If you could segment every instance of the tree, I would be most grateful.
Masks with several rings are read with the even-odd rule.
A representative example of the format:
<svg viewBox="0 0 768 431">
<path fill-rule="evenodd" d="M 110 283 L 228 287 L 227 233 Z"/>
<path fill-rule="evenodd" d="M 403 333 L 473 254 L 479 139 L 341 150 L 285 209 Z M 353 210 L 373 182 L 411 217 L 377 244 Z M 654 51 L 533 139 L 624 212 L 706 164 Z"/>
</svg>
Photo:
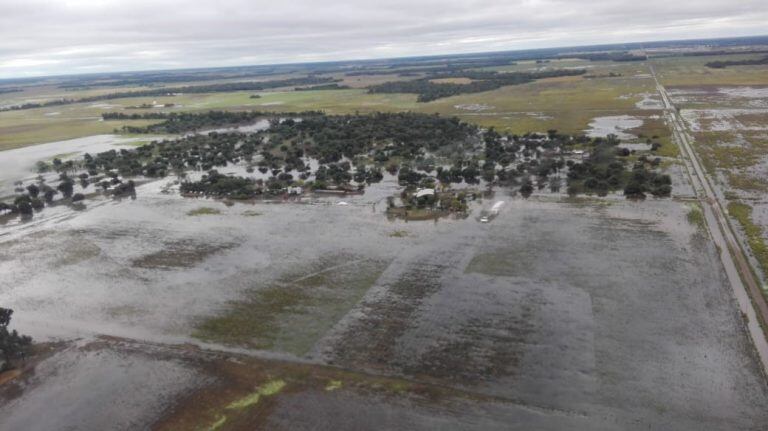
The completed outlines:
<svg viewBox="0 0 768 431">
<path fill-rule="evenodd" d="M 73 183 L 69 180 L 68 179 L 63 181 L 57 186 L 57 189 L 61 192 L 64 197 L 65 198 L 69 198 L 72 196 L 74 189 Z"/>
<path fill-rule="evenodd" d="M 18 334 L 16 330 L 11 331 L 7 330 L 10 323 L 13 310 L 0 307 L 0 372 L 13 368 L 13 361 L 22 357 L 26 354 L 32 341 L 31 337 Z"/>
<path fill-rule="evenodd" d="M 50 167 L 46 162 L 42 161 L 38 161 L 36 164 L 37 169 L 38 173 L 44 173 L 49 171 Z"/>
<path fill-rule="evenodd" d="M 629 182 L 626 186 L 624 190 L 624 194 L 627 198 L 638 199 L 645 199 L 645 192 L 644 194 L 645 189 L 641 183 L 634 179 Z"/>
<path fill-rule="evenodd" d="M 20 202 L 17 206 L 19 213 L 23 216 L 28 217 L 32 215 L 33 215 L 33 209 L 32 205 L 30 201 L 22 201 L 24 202 Z"/>
<path fill-rule="evenodd" d="M 530 197 L 534 190 L 534 188 L 530 178 L 525 178 L 523 182 L 523 184 L 520 188 L 520 192 L 523 197 L 526 198 Z"/>
<path fill-rule="evenodd" d="M 58 192 L 52 188 L 48 188 L 44 193 L 44 198 L 45 202 L 49 203 L 49 204 L 53 202 L 54 195 L 55 196 Z"/>
<path fill-rule="evenodd" d="M 31 197 L 36 198 L 39 194 L 40 190 L 38 186 L 34 184 L 29 184 L 26 189 Z"/>
<path fill-rule="evenodd" d="M 561 179 L 558 175 L 554 177 L 550 178 L 549 182 L 550 190 L 553 193 L 557 193 L 560 191 L 561 187 Z"/>
</svg>

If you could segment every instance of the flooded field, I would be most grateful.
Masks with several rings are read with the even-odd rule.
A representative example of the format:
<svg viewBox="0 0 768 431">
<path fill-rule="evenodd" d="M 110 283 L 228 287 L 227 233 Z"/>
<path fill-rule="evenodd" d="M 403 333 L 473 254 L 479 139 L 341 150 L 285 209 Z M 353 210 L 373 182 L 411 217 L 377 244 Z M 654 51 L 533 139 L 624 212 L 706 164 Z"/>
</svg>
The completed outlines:
<svg viewBox="0 0 768 431">
<path fill-rule="evenodd" d="M 586 131 L 588 136 L 593 137 L 604 137 L 610 134 L 616 135 L 620 139 L 633 139 L 637 137 L 625 131 L 636 128 L 643 125 L 643 120 L 639 118 L 627 115 L 619 116 L 595 117 L 589 125 L 589 129 Z"/>
<path fill-rule="evenodd" d="M 13 326 L 41 341 L 71 340 L 0 392 L 0 429 L 104 429 L 103 417 L 114 417 L 110 429 L 363 429 L 374 423 L 393 429 L 510 429 L 510 423 L 521 429 L 759 429 L 768 424 L 768 388 L 714 247 L 688 216 L 689 205 L 675 200 L 631 202 L 613 194 L 602 200 L 570 199 L 547 193 L 525 200 L 498 189 L 494 198 L 472 203 L 471 217 L 420 222 L 387 219 L 385 198 L 400 189 L 390 176 L 361 195 L 227 205 L 211 199 L 191 199 L 164 192 L 173 178 L 137 186 L 137 200 L 92 199 L 82 212 L 56 206 L 27 222 L 0 227 L 0 303 L 15 310 Z M 490 223 L 479 223 L 476 213 L 500 198 L 507 203 Z M 682 173 L 674 176 L 677 196 L 689 196 Z"/>
<path fill-rule="evenodd" d="M 13 183 L 18 180 L 29 180 L 36 178 L 38 174 L 35 170 L 35 164 L 40 161 L 50 163 L 55 157 L 64 160 L 81 156 L 85 153 L 93 154 L 114 149 L 129 148 L 139 142 L 145 142 L 153 138 L 149 136 L 140 138 L 128 138 L 116 135 L 99 135 L 88 137 L 56 142 L 3 151 L 0 160 L 0 198 L 13 194 Z"/>
<path fill-rule="evenodd" d="M 761 85 L 712 85 L 705 85 L 673 87 L 671 94 L 672 102 L 681 108 L 680 113 L 695 141 L 695 145 L 703 164 L 714 179 L 717 192 L 729 201 L 735 224 L 740 227 L 739 234 L 743 247 L 751 251 L 750 256 L 752 263 L 762 274 L 764 281 L 768 268 L 768 255 L 765 244 L 768 239 L 768 232 L 763 228 L 768 222 L 768 208 L 765 197 L 768 192 L 768 109 L 768 87 Z"/>
</svg>

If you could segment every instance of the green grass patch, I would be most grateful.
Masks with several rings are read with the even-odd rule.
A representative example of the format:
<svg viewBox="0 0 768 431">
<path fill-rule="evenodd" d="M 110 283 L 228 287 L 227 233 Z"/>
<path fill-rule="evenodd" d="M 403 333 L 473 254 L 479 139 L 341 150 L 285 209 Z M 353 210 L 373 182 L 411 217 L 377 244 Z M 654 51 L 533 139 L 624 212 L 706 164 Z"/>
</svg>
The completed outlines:
<svg viewBox="0 0 768 431">
<path fill-rule="evenodd" d="M 217 215 L 221 214 L 221 211 L 215 208 L 207 207 L 201 207 L 196 209 L 188 211 L 187 214 L 189 216 L 215 215 Z"/>
<path fill-rule="evenodd" d="M 755 57 L 754 54 L 735 54 L 729 55 L 654 58 L 651 60 L 663 85 L 668 86 L 734 85 L 768 85 L 768 76 L 765 72 L 765 66 L 739 66 L 722 69 L 714 69 L 706 67 L 707 62 L 717 61 L 741 60 Z"/>
<path fill-rule="evenodd" d="M 687 213 L 686 217 L 689 223 L 697 228 L 701 232 L 706 232 L 706 223 L 704 215 L 700 203 L 697 202 L 688 206 L 689 209 Z"/>
<path fill-rule="evenodd" d="M 325 390 L 330 392 L 331 391 L 337 390 L 341 388 L 343 384 L 341 380 L 332 380 L 325 386 Z"/>
<path fill-rule="evenodd" d="M 747 240 L 747 242 L 763 272 L 768 274 L 768 249 L 763 238 L 763 228 L 753 222 L 752 217 L 753 208 L 749 205 L 741 202 L 729 202 L 727 207 L 729 215 L 738 221 L 742 228 Z"/>
<path fill-rule="evenodd" d="M 728 184 L 733 188 L 746 191 L 755 192 L 764 192 L 768 191 L 768 183 L 764 178 L 746 174 L 734 172 L 728 172 L 727 176 L 728 178 Z"/>
<path fill-rule="evenodd" d="M 206 319 L 198 324 L 193 336 L 202 340 L 249 348 L 274 350 L 300 355 L 306 354 L 318 339 L 354 306 L 375 282 L 388 263 L 371 260 L 352 261 L 349 256 L 336 256 L 306 265 L 302 270 L 287 272 L 277 280 L 266 285 L 259 284 L 247 291 L 240 300 L 230 302 L 220 314 Z"/>
<path fill-rule="evenodd" d="M 232 410 L 240 410 L 257 404 L 261 397 L 265 397 L 272 396 L 280 392 L 286 385 L 285 381 L 277 378 L 276 380 L 272 380 L 259 387 L 255 392 L 230 403 L 226 408 Z"/>
</svg>

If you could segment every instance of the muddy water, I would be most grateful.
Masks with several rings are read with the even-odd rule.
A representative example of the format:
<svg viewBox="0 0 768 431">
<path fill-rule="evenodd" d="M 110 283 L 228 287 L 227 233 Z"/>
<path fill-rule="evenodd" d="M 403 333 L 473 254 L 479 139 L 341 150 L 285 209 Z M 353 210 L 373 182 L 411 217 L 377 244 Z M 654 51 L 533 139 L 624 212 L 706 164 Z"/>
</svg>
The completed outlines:
<svg viewBox="0 0 768 431">
<path fill-rule="evenodd" d="M 120 430 L 148 429 L 173 402 L 177 396 L 203 384 L 209 379 L 190 366 L 174 359 L 158 357 L 149 352 L 142 354 L 131 353 L 119 350 L 95 349 L 83 345 L 70 347 L 37 365 L 34 374 L 3 387 L 0 395 L 0 423 L 0 430 Z"/>
<path fill-rule="evenodd" d="M 506 202 L 500 214 L 489 223 L 479 223 L 475 217 L 424 222 L 387 221 L 384 200 L 399 189 L 390 177 L 361 195 L 227 206 L 212 199 L 186 199 L 163 191 L 173 178 L 140 185 L 137 200 L 93 200 L 83 212 L 55 208 L 41 213 L 41 221 L 0 227 L 0 304 L 16 309 L 14 326 L 40 340 L 108 334 L 164 343 L 203 343 L 209 347 L 325 363 L 376 375 L 398 376 L 495 400 L 460 412 L 442 405 L 440 410 L 394 407 L 352 392 L 342 396 L 295 393 L 281 397 L 270 420 L 276 426 L 301 428 L 310 417 L 294 408 L 305 401 L 338 410 L 338 403 L 378 406 L 374 415 L 403 414 L 401 425 L 428 428 L 459 418 L 472 430 L 525 417 L 531 424 L 604 428 L 608 417 L 615 428 L 746 429 L 768 421 L 768 392 L 714 248 L 685 221 L 687 207 L 680 202 L 650 199 L 639 204 L 621 200 L 560 202 L 548 196 L 521 201 L 500 190 L 493 199 L 473 204 L 476 212 L 500 199 Z M 59 405 L 36 428 L 51 429 L 56 420 L 85 429 L 99 429 L 102 402 L 131 406 L 119 420 L 135 416 L 138 429 L 161 415 L 161 408 L 187 390 L 196 371 L 166 358 L 125 356 L 76 350 L 59 354 L 41 366 L 38 382 L 24 387 L 12 405 L 13 415 L 0 417 L 0 424 L 33 429 L 32 414 L 47 403 Z M 146 387 L 113 388 L 156 372 L 163 374 Z M 201 207 L 215 208 L 219 214 L 188 216 Z M 65 393 L 87 394 L 92 383 L 95 395 L 70 400 Z"/>
<path fill-rule="evenodd" d="M 39 161 L 49 162 L 55 157 L 59 157 L 65 160 L 69 158 L 75 158 L 87 152 L 94 153 L 129 147 L 131 143 L 142 140 L 150 140 L 151 136 L 144 138 L 127 138 L 116 135 L 99 135 L 31 146 L 0 152 L 0 196 L 5 196 L 13 193 L 13 182 L 20 180 L 31 180 L 38 176 L 35 170 L 35 164 Z"/>
</svg>

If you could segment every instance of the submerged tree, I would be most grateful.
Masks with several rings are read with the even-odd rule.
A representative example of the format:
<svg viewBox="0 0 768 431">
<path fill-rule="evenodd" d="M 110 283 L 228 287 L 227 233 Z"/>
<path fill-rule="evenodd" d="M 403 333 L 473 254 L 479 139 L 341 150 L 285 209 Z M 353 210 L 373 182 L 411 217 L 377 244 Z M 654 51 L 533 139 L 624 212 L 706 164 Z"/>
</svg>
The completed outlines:
<svg viewBox="0 0 768 431">
<path fill-rule="evenodd" d="M 27 352 L 32 341 L 31 337 L 18 334 L 16 330 L 9 331 L 8 327 L 10 323 L 13 310 L 0 307 L 0 372 L 13 368 L 14 361 L 24 356 Z"/>
</svg>

